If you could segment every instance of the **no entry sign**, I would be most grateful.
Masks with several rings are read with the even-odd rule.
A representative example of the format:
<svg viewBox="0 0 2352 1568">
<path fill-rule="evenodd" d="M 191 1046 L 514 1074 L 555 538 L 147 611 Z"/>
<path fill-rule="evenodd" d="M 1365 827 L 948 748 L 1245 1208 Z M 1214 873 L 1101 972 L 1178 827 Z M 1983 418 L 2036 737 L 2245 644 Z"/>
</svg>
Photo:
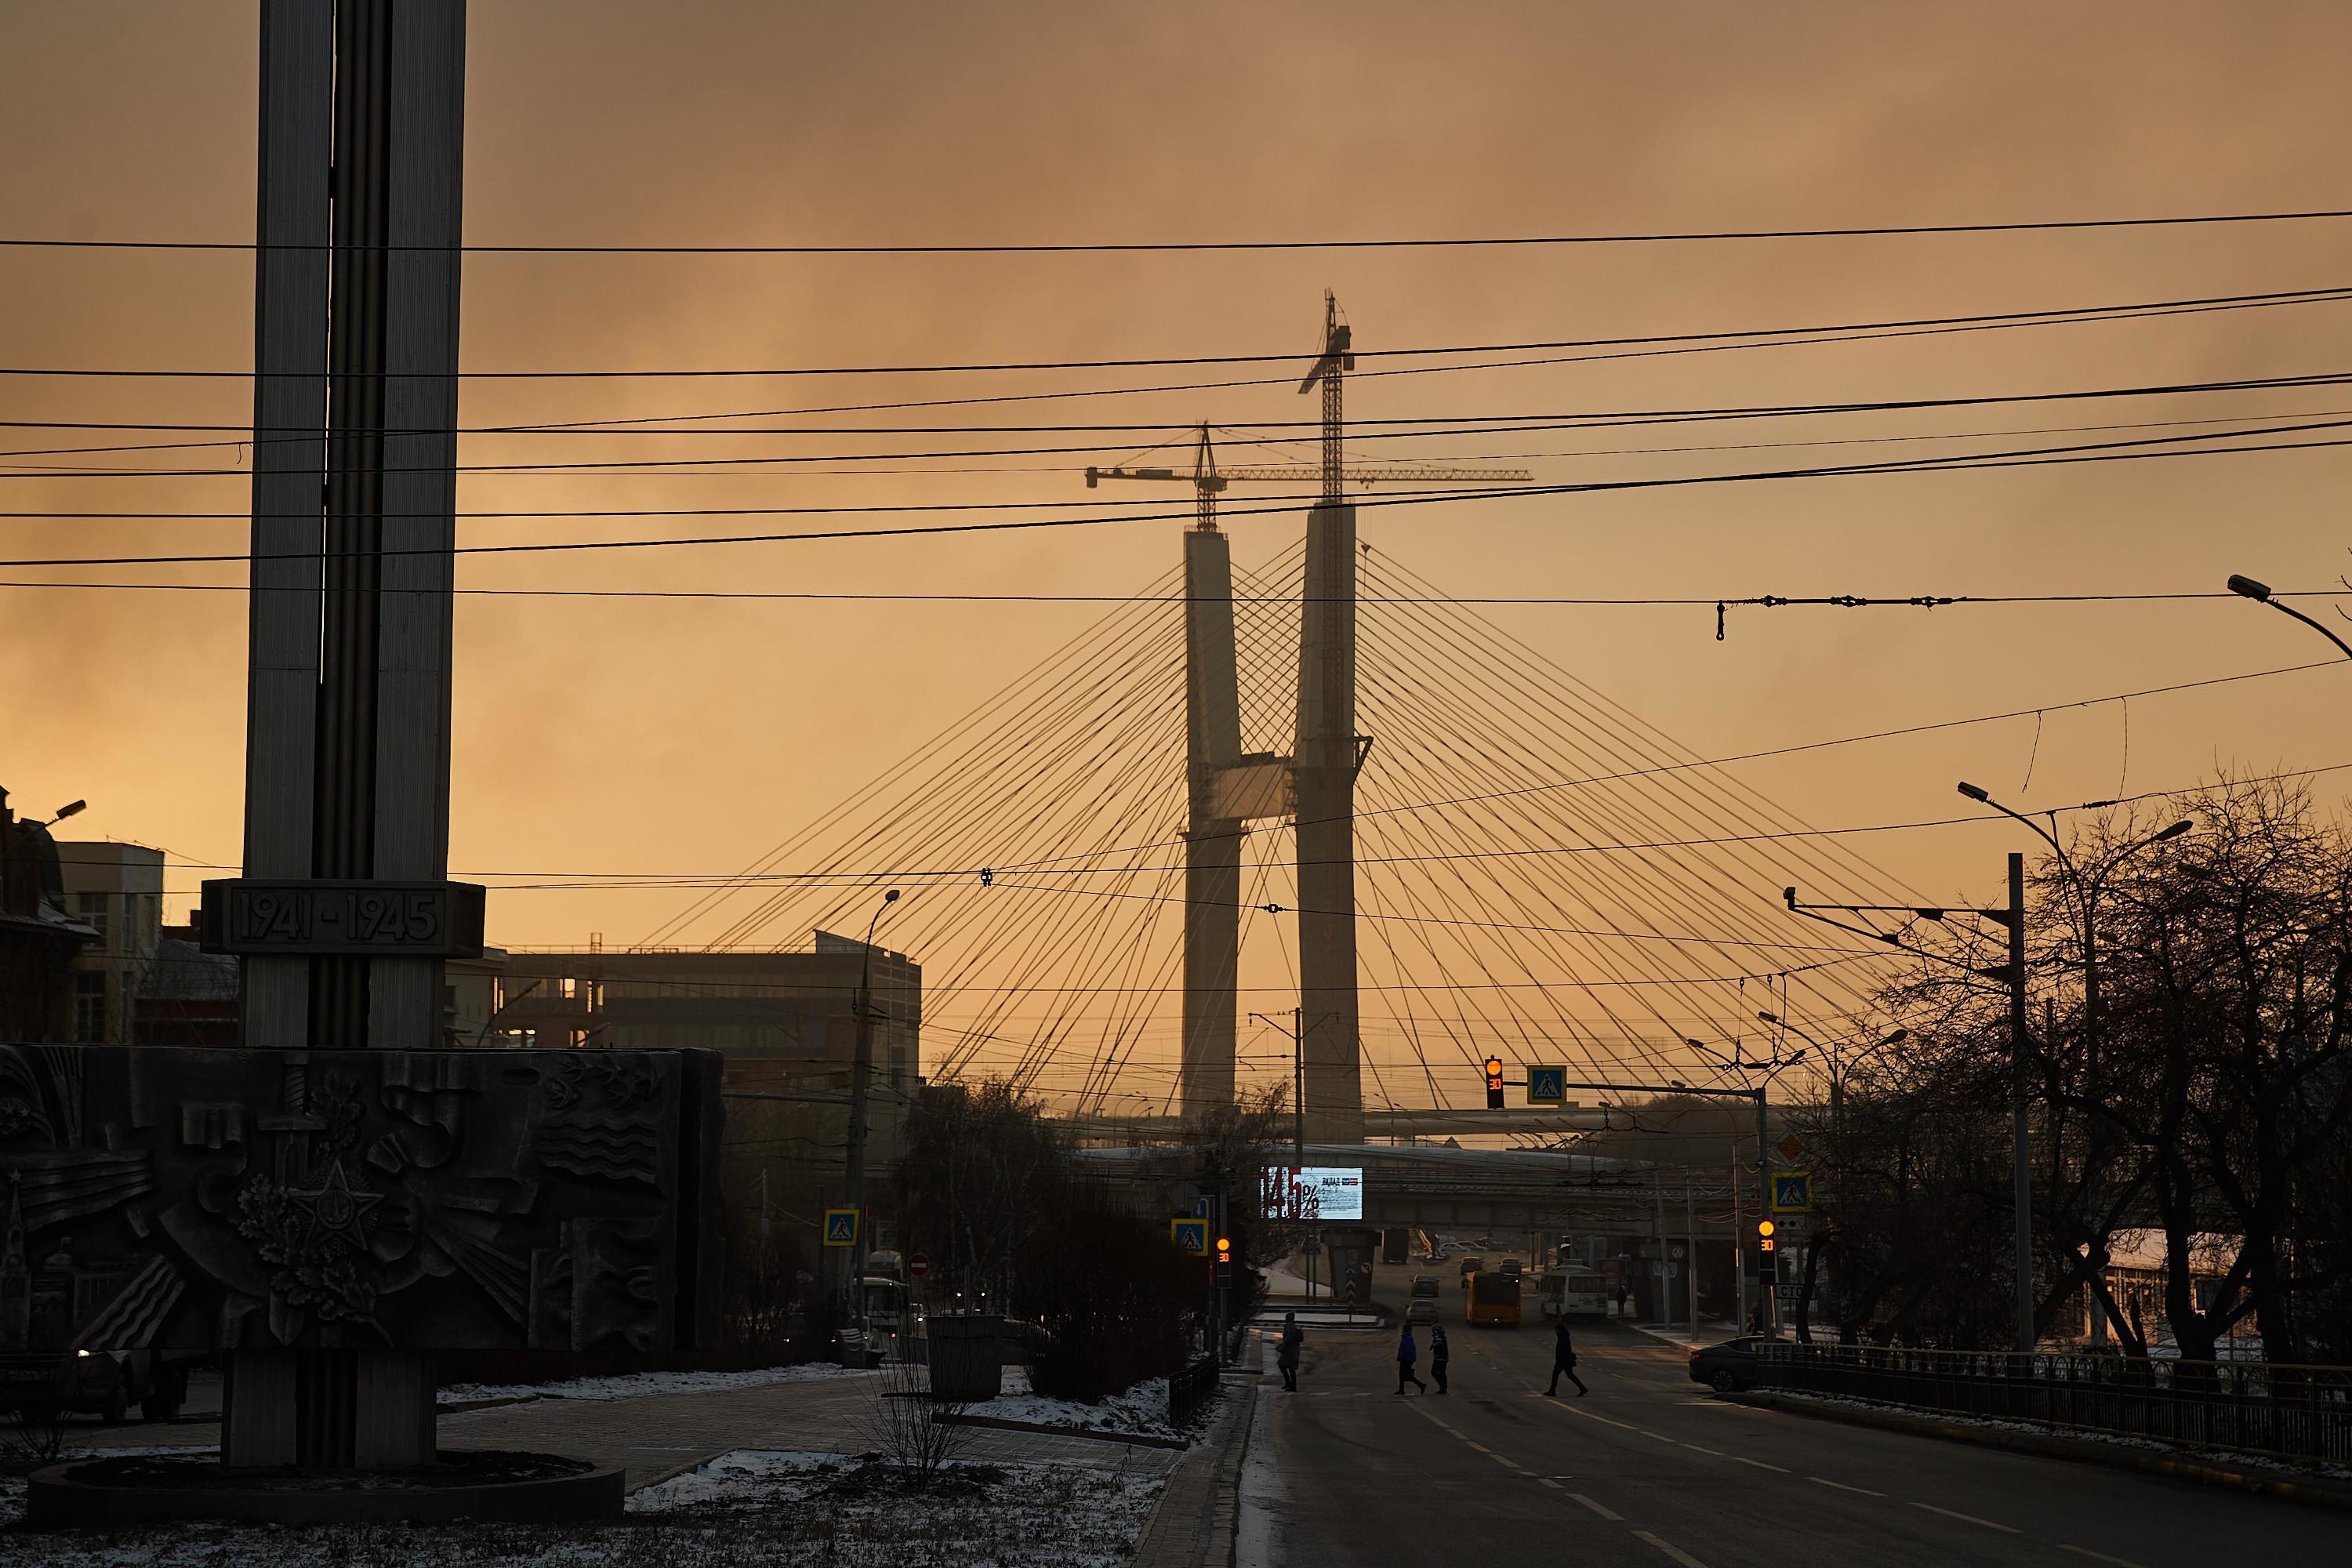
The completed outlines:
<svg viewBox="0 0 2352 1568">
<path fill-rule="evenodd" d="M 907 1269 L 910 1278 L 920 1279 L 927 1275 L 929 1265 L 927 1255 L 917 1253 L 909 1256 L 907 1260 Z"/>
</svg>

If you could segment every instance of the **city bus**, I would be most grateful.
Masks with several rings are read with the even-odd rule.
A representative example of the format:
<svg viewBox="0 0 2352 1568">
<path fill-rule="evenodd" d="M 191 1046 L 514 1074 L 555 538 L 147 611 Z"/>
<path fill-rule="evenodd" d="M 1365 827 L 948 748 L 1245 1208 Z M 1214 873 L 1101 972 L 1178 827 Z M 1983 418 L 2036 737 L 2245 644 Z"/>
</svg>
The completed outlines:
<svg viewBox="0 0 2352 1568">
<path fill-rule="evenodd" d="M 1465 1321 L 1471 1324 L 1498 1324 L 1517 1327 L 1521 1321 L 1521 1278 L 1515 1274 L 1480 1271 L 1466 1277 Z"/>
</svg>

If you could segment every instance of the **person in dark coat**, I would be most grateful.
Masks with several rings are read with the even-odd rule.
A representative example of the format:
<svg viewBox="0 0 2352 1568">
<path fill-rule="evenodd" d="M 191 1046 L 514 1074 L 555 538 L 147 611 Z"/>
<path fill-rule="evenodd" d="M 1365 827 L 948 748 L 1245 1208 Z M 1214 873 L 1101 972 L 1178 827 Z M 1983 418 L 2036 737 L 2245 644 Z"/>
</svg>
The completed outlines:
<svg viewBox="0 0 2352 1568">
<path fill-rule="evenodd" d="M 1402 1394 L 1406 1382 L 1411 1382 L 1416 1390 L 1426 1393 L 1426 1386 L 1414 1373 L 1418 1353 L 1411 1325 L 1407 1323 L 1403 1328 L 1396 1351 L 1399 1379 L 1396 1394 Z"/>
<path fill-rule="evenodd" d="M 1299 1368 L 1303 1343 L 1303 1332 L 1297 1322 L 1296 1313 L 1286 1313 L 1277 1349 L 1277 1366 L 1281 1373 L 1286 1391 L 1297 1391 L 1297 1374 Z"/>
<path fill-rule="evenodd" d="M 1442 1324 L 1433 1325 L 1430 1350 L 1430 1363 L 1432 1378 L 1439 1394 L 1448 1394 L 1448 1370 L 1450 1349 L 1445 1332 Z"/>
<path fill-rule="evenodd" d="M 1556 1396 L 1559 1379 L 1564 1374 L 1574 1384 L 1580 1398 L 1589 1392 L 1574 1370 L 1577 1363 L 1570 1328 L 1564 1314 L 1556 1323 L 1554 1360 L 1550 1385 L 1546 1391 L 1549 1395 Z"/>
</svg>

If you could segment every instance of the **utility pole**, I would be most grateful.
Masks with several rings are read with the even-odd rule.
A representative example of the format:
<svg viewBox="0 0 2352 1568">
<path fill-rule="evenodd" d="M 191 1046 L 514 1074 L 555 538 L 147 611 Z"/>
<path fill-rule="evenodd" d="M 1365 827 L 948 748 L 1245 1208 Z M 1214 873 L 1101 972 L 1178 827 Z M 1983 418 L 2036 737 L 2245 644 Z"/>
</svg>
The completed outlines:
<svg viewBox="0 0 2352 1568">
<path fill-rule="evenodd" d="M 2012 1059 L 2012 1124 L 2017 1329 L 2015 1349 L 2031 1353 L 2035 1344 L 2030 1110 L 2032 1083 L 2027 1015 L 2023 855 L 2011 851 L 2007 861 L 2009 903 L 2004 914 L 2010 941 L 2006 977 L 2010 987 L 2010 1016 Z"/>
<path fill-rule="evenodd" d="M 845 1180 L 847 1205 L 858 1211 L 856 1243 L 845 1250 L 844 1291 L 854 1312 L 860 1256 L 868 1247 L 864 1205 L 872 1055 L 872 1005 L 870 986 L 874 934 L 883 912 L 900 897 L 899 889 L 890 889 L 874 911 L 861 952 L 860 978 L 855 994 L 855 1044 L 845 1141 Z"/>
<path fill-rule="evenodd" d="M 1759 1223 L 1772 1214 L 1769 1178 L 1768 1081 L 1759 1083 L 1756 1093 L 1758 1157 L 1757 1167 L 1759 1199 L 1758 1214 Z M 1757 1273 L 1758 1279 L 1757 1310 L 1760 1333 L 1767 1339 L 1777 1338 L 1777 1304 L 1774 1299 L 1777 1281 L 1777 1252 L 1769 1259 L 1759 1247 Z"/>
<path fill-rule="evenodd" d="M 1697 1238 L 1696 1229 L 1695 1211 L 1689 1170 L 1685 1169 L 1684 1181 L 1685 1206 L 1685 1275 L 1688 1291 L 1688 1315 L 1692 1340 L 1696 1341 L 1699 1323 L 1697 1269 Z"/>
<path fill-rule="evenodd" d="M 1287 1034 L 1293 1042 L 1294 1071 L 1294 1148 L 1293 1169 L 1304 1168 L 1305 1128 L 1305 1082 L 1302 1008 L 1295 1008 L 1291 1010 Z M 1284 1026 L 1278 1016 L 1252 1012 L 1250 1018 L 1278 1029 Z"/>
<path fill-rule="evenodd" d="M 1654 1162 L 1651 1172 L 1656 1242 L 1654 1264 L 1658 1284 L 1656 1300 L 1659 1321 L 1662 1325 L 1671 1321 L 1672 1310 L 1671 1260 L 1669 1257 L 1660 1173 Z"/>
<path fill-rule="evenodd" d="M 1746 1311 L 1747 1300 L 1746 1237 L 1736 1138 L 1731 1144 L 1729 1188 L 1734 1207 L 1732 1233 L 1734 1253 L 1735 1280 L 1734 1316 Z"/>
</svg>

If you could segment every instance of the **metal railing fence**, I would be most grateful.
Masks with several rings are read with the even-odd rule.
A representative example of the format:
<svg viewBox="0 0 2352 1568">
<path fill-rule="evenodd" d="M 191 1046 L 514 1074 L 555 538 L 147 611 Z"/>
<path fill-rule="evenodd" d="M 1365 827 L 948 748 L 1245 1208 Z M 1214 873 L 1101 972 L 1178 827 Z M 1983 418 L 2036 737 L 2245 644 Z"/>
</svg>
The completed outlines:
<svg viewBox="0 0 2352 1568">
<path fill-rule="evenodd" d="M 1213 1357 L 1204 1355 L 1192 1360 L 1185 1366 L 1171 1373 L 1168 1380 L 1168 1406 L 1170 1425 L 1181 1426 L 1214 1398 L 1220 1383 L 1218 1363 Z"/>
<path fill-rule="evenodd" d="M 1768 1342 L 1757 1346 L 1759 1386 L 1866 1399 L 1917 1409 L 2289 1459 L 2352 1464 L 2352 1367 L 2197 1362 L 2070 1352 L 2000 1352 Z"/>
</svg>

